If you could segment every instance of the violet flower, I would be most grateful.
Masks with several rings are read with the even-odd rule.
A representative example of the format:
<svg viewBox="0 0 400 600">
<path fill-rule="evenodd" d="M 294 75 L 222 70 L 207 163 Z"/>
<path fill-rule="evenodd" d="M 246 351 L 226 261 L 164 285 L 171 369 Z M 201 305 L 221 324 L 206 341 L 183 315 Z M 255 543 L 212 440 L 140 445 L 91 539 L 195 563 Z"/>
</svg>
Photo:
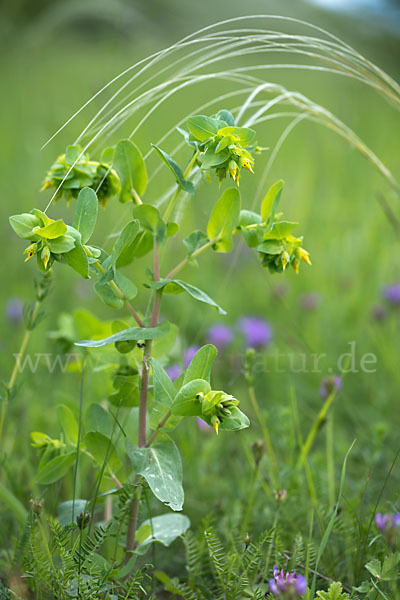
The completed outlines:
<svg viewBox="0 0 400 600">
<path fill-rule="evenodd" d="M 185 368 L 187 368 L 192 360 L 194 356 L 200 348 L 200 346 L 194 345 L 193 345 L 189 347 L 184 351 L 184 364 Z"/>
<path fill-rule="evenodd" d="M 176 380 L 180 375 L 182 371 L 180 367 L 177 363 L 175 363 L 165 368 L 165 370 L 168 375 L 172 381 Z"/>
<path fill-rule="evenodd" d="M 238 329 L 243 333 L 247 347 L 255 348 L 255 349 L 267 346 L 272 341 L 272 329 L 268 322 L 261 318 L 257 317 L 249 317 L 251 316 L 241 318 L 238 323 Z"/>
<path fill-rule="evenodd" d="M 339 391 L 343 388 L 343 384 L 341 376 L 335 375 L 334 375 L 323 378 L 321 381 L 320 388 L 320 394 L 322 399 L 325 400 L 331 395 L 333 391 Z"/>
<path fill-rule="evenodd" d="M 378 512 L 375 516 L 375 523 L 377 527 L 382 533 L 387 532 L 394 529 L 400 529 L 400 513 L 390 514 L 392 513 L 383 514 Z"/>
<path fill-rule="evenodd" d="M 295 597 L 304 596 L 307 592 L 307 583 L 306 578 L 302 575 L 296 576 L 296 570 L 291 573 L 287 572 L 284 574 L 283 568 L 279 573 L 276 565 L 273 566 L 273 578 L 269 579 L 270 592 L 276 596 L 295 598 Z"/>
<path fill-rule="evenodd" d="M 228 345 L 233 341 L 233 334 L 231 328 L 225 325 L 220 323 L 216 323 L 208 329 L 206 338 L 208 343 L 212 344 L 217 347 L 218 350 L 221 350 Z"/>
<path fill-rule="evenodd" d="M 390 304 L 395 305 L 400 305 L 400 283 L 396 283 L 385 287 L 383 290 L 383 296 Z"/>
<path fill-rule="evenodd" d="M 15 324 L 19 323 L 23 317 L 24 310 L 22 302 L 17 298 L 10 298 L 7 303 L 6 308 L 6 316 L 9 321 Z"/>
</svg>

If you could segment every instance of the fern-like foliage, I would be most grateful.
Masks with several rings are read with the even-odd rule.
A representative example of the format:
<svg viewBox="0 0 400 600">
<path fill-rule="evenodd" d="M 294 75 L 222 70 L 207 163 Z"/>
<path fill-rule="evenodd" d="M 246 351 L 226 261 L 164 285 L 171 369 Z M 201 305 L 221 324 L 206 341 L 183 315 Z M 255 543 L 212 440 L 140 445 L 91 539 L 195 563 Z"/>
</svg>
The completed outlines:
<svg viewBox="0 0 400 600">
<path fill-rule="evenodd" d="M 143 598 L 150 599 L 145 590 L 145 584 L 149 579 L 147 565 L 123 581 L 117 578 L 118 565 L 111 564 L 99 554 L 105 542 L 112 537 L 113 521 L 105 527 L 97 526 L 90 535 L 74 524 L 62 526 L 55 520 L 49 520 L 49 532 L 47 536 L 39 516 L 34 523 L 30 530 L 27 553 L 25 557 L 26 575 L 36 599 L 91 600 L 95 598 L 113 598 L 113 600 L 139 600 Z"/>
</svg>

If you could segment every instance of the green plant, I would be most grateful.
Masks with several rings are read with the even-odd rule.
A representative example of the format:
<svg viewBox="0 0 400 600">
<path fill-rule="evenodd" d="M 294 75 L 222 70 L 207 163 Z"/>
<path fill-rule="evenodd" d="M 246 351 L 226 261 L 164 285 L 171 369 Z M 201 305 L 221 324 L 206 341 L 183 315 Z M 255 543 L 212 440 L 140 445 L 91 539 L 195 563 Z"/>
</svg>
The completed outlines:
<svg viewBox="0 0 400 600">
<path fill-rule="evenodd" d="M 220 184 L 228 172 L 238 186 L 241 168 L 253 171 L 256 132 L 250 128 L 237 127 L 230 111 L 222 110 L 212 117 L 199 115 L 188 119 L 185 136 L 193 154 L 184 173 L 170 156 L 159 148 L 154 148 L 176 179 L 176 189 L 162 218 L 156 207 L 143 201 L 147 180 L 146 165 L 138 148 L 128 139 L 103 152 L 104 162 L 91 161 L 78 146 L 69 147 L 50 169 L 44 187 L 56 187 L 54 199 L 77 197 L 72 225 L 67 225 L 60 219 L 54 220 L 38 209 L 9 218 L 16 234 L 28 241 L 27 260 L 36 257 L 39 268 L 47 274 L 57 262 L 70 266 L 85 279 L 93 278 L 96 292 L 105 304 L 117 310 L 125 308 L 136 322 L 134 326 L 125 319 L 111 322 L 111 335 L 101 335 L 98 325 L 91 331 L 93 339 L 75 341 L 75 345 L 84 349 L 83 362 L 98 348 L 114 348 L 112 362 L 118 360 L 109 377 L 113 390 L 107 407 L 94 402 L 78 422 L 67 405 L 58 408 L 64 435 L 62 439 L 53 439 L 41 432 L 32 432 L 33 444 L 41 454 L 37 478 L 38 484 L 49 485 L 77 469 L 83 455 L 98 468 L 98 491 L 106 479 L 117 486 L 114 492 L 130 490 L 129 510 L 123 515 L 127 520 L 125 559 L 119 567 L 123 573 L 133 569 L 137 556 L 145 552 L 152 541 L 168 544 L 188 528 L 188 520 L 177 515 L 165 514 L 139 526 L 139 514 L 144 486 L 148 487 L 157 499 L 175 511 L 181 511 L 183 504 L 182 470 L 179 452 L 169 433 L 185 417 L 200 417 L 218 432 L 239 430 L 248 427 L 250 421 L 239 408 L 239 401 L 232 395 L 211 386 L 211 369 L 217 354 L 216 348 L 209 344 L 199 349 L 188 367 L 176 381 L 172 382 L 164 368 L 168 351 L 176 335 L 176 328 L 167 321 L 160 319 L 161 302 L 165 296 L 186 293 L 189 297 L 216 308 L 221 315 L 225 312 L 207 293 L 175 276 L 209 248 L 218 253 L 232 252 L 234 236 L 241 235 L 249 247 L 257 251 L 263 265 L 273 272 L 283 272 L 290 264 L 297 274 L 301 260 L 311 265 L 308 252 L 301 247 L 302 239 L 292 233 L 297 224 L 282 219 L 278 206 L 283 186 L 281 181 L 272 186 L 261 203 L 260 214 L 242 208 L 238 187 L 226 188 L 213 206 L 205 233 L 198 228 L 183 239 L 187 255 L 163 277 L 161 273 L 161 258 L 169 240 L 178 233 L 179 226 L 169 219 L 182 192 L 195 193 L 195 188 L 189 177 L 195 169 L 208 176 L 215 171 Z M 121 202 L 132 201 L 132 220 L 125 224 L 109 253 L 97 245 L 88 245 L 94 233 L 98 214 L 98 202 L 110 206 L 117 196 Z M 64 553 L 64 535 L 53 521 L 50 528 L 64 564 L 61 585 L 69 587 L 74 559 Z M 120 271 L 148 253 L 152 253 L 152 269 L 145 272 L 147 281 L 141 281 L 135 268 L 135 281 Z M 121 407 L 138 407 L 137 437 L 127 434 L 119 420 Z M 152 305 L 150 316 L 140 313 L 131 303 L 138 293 L 137 283 L 144 283 Z M 52 565 L 45 561 L 34 539 L 31 554 L 43 582 L 50 577 Z M 97 493 L 90 512 L 93 517 Z"/>
</svg>

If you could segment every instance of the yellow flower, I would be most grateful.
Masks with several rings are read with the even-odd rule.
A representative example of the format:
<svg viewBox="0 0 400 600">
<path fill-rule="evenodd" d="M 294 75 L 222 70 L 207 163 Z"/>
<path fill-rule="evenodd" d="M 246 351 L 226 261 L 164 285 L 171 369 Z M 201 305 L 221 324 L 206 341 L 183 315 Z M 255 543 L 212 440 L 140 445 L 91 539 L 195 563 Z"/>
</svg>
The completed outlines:
<svg viewBox="0 0 400 600">
<path fill-rule="evenodd" d="M 26 262 L 31 259 L 35 254 L 36 256 L 37 249 L 37 245 L 38 244 L 34 243 L 29 246 L 29 247 L 25 249 L 24 254 L 27 254 L 25 261 Z"/>
<path fill-rule="evenodd" d="M 311 262 L 309 253 L 304 249 L 300 247 L 298 249 L 298 257 L 305 262 L 310 265 L 312 264 Z"/>
<path fill-rule="evenodd" d="M 45 269 L 46 269 L 50 259 L 50 250 L 48 246 L 44 246 L 41 254 L 41 258 L 42 258 Z"/>
<path fill-rule="evenodd" d="M 238 166 L 236 162 L 231 160 L 229 163 L 229 172 L 233 180 L 236 182 L 238 181 Z"/>
<path fill-rule="evenodd" d="M 242 167 L 254 174 L 253 167 L 252 169 L 253 165 L 252 163 L 249 159 L 243 158 L 242 157 L 241 162 Z"/>
</svg>

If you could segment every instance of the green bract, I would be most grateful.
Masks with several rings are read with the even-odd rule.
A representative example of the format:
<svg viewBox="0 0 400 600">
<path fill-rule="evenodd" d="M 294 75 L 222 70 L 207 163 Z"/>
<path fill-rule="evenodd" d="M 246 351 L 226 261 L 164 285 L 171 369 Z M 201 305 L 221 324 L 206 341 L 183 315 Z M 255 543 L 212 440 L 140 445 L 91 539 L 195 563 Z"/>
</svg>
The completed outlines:
<svg viewBox="0 0 400 600">
<path fill-rule="evenodd" d="M 219 182 L 222 183 L 228 172 L 236 184 L 239 185 L 239 179 L 242 167 L 253 173 L 254 160 L 253 153 L 260 149 L 255 143 L 256 132 L 251 128 L 235 126 L 234 116 L 228 110 L 221 110 L 213 118 L 201 115 L 190 117 L 187 121 L 189 133 L 183 132 L 189 144 L 195 149 L 199 166 L 204 170 L 215 170 Z"/>
<path fill-rule="evenodd" d="M 311 265 L 309 253 L 301 245 L 303 237 L 296 237 L 292 235 L 292 230 L 299 224 L 281 220 L 281 215 L 276 213 L 283 187 L 283 181 L 277 181 L 269 190 L 263 200 L 261 208 L 261 215 L 245 210 L 240 213 L 238 230 L 242 232 L 247 245 L 258 250 L 261 260 L 261 264 L 266 267 L 273 273 L 282 273 L 290 264 L 297 274 L 301 260 Z"/>
<path fill-rule="evenodd" d="M 55 260 L 60 260 L 62 255 L 66 255 L 75 248 L 77 241 L 80 237 L 79 233 L 75 228 L 68 226 L 61 220 L 55 221 L 51 219 L 44 213 L 38 209 L 33 209 L 32 213 L 27 213 L 10 217 L 10 223 L 15 232 L 21 237 L 32 242 L 24 251 L 27 256 L 26 261 L 36 255 L 39 268 L 43 271 L 47 271 Z"/>
<path fill-rule="evenodd" d="M 74 198 L 78 197 L 79 192 L 85 187 L 89 187 L 96 191 L 100 204 L 105 205 L 109 199 L 120 194 L 121 190 L 121 183 L 120 178 L 114 169 L 108 163 L 90 160 L 89 155 L 83 152 L 80 146 L 67 146 L 65 154 L 59 156 L 48 172 L 44 180 L 42 189 L 55 188 L 55 200 L 65 198 L 67 202 Z"/>
</svg>

